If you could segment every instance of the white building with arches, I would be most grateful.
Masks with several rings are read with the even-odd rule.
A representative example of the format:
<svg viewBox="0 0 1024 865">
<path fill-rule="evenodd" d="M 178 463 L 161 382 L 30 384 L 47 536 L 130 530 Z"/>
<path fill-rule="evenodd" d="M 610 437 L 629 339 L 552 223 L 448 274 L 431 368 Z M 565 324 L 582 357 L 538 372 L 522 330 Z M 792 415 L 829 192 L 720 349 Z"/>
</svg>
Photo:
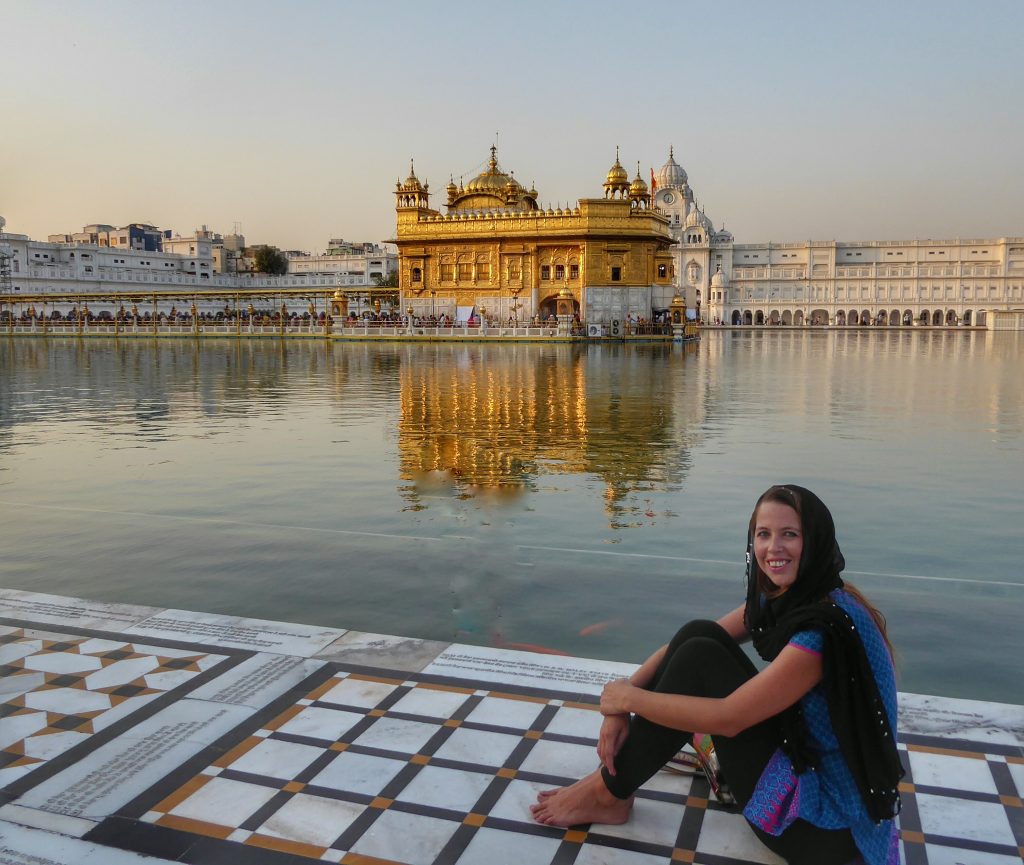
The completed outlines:
<svg viewBox="0 0 1024 865">
<path fill-rule="evenodd" d="M 655 177 L 654 206 L 668 216 L 674 241 L 674 289 L 684 299 L 690 312 L 707 324 L 746 325 L 829 325 L 944 326 L 967 325 L 1024 328 L 1024 237 L 896 241 L 806 241 L 791 243 L 736 243 L 730 231 L 716 227 L 696 201 L 685 170 L 675 161 L 672 147 L 667 160 Z"/>
</svg>

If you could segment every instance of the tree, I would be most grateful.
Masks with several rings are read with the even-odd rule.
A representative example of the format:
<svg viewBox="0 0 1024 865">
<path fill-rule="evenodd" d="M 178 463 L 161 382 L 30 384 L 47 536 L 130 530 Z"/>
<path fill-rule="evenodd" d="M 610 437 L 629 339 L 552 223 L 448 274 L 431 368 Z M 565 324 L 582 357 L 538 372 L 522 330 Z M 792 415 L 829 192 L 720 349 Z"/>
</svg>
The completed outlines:
<svg viewBox="0 0 1024 865">
<path fill-rule="evenodd" d="M 396 270 L 385 276 L 378 275 L 373 277 L 374 283 L 379 287 L 397 287 L 399 283 L 398 273 Z"/>
<path fill-rule="evenodd" d="M 283 253 L 275 247 L 263 245 L 256 248 L 254 259 L 254 267 L 257 272 L 273 275 L 282 275 L 287 273 L 288 267 L 287 259 Z"/>
</svg>

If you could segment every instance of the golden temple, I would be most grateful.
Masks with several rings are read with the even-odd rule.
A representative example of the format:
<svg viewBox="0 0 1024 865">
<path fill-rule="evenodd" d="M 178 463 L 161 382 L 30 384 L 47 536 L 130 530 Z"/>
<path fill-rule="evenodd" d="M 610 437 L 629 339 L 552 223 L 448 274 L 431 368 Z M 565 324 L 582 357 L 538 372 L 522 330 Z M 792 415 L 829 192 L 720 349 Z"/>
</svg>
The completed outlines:
<svg viewBox="0 0 1024 865">
<path fill-rule="evenodd" d="M 674 268 L 668 217 L 651 206 L 651 193 L 639 170 L 632 182 L 617 156 L 602 185 L 603 197 L 580 199 L 574 207 L 541 208 L 536 188 L 527 189 L 499 166 L 496 147 L 492 145 L 486 169 L 464 185 L 449 181 L 445 214 L 431 207 L 429 185 L 419 180 L 412 165 L 405 181 L 398 180 L 395 189 L 397 224 L 395 242 L 399 252 L 399 283 L 402 307 L 416 316 L 446 316 L 454 321 L 474 313 L 500 323 L 545 320 L 554 315 L 578 316 L 591 324 L 652 318 L 654 289 L 673 285 Z"/>
</svg>

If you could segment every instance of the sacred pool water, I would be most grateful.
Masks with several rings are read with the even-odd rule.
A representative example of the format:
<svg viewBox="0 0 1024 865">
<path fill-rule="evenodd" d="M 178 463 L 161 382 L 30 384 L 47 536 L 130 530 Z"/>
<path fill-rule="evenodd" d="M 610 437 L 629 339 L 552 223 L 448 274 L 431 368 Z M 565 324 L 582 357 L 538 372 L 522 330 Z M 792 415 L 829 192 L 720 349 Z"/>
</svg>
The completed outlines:
<svg viewBox="0 0 1024 865">
<path fill-rule="evenodd" d="M 848 332 L 708 332 L 699 345 L 335 344 L 322 342 L 138 341 L 0 338 L 0 510 L 4 539 L 0 586 L 489 645 L 532 645 L 592 657 L 638 661 L 687 618 L 715 616 L 741 602 L 746 524 L 755 497 L 772 482 L 798 482 L 817 491 L 835 515 L 850 578 L 884 610 L 897 648 L 901 690 L 1020 703 L 1024 649 L 1024 531 L 1024 334 L 920 331 L 882 332 L 858 329 Z"/>
</svg>

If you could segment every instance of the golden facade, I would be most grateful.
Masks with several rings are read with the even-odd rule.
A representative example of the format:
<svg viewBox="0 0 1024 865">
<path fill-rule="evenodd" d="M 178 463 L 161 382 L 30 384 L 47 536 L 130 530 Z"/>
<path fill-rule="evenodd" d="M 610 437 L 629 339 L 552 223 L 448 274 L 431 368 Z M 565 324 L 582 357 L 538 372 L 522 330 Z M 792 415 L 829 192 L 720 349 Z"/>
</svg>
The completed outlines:
<svg viewBox="0 0 1024 865">
<path fill-rule="evenodd" d="M 494 146 L 486 170 L 465 185 L 448 184 L 446 214 L 429 207 L 429 185 L 420 182 L 412 168 L 407 179 L 396 183 L 397 244 L 399 252 L 399 283 L 403 309 L 412 309 L 416 316 L 445 315 L 454 318 L 472 309 L 499 323 L 522 322 L 570 311 L 591 322 L 651 316 L 652 289 L 672 285 L 674 269 L 668 217 L 651 207 L 649 188 L 638 172 L 632 183 L 617 157 L 603 184 L 604 198 L 581 198 L 575 207 L 541 208 L 534 188 L 527 189 L 499 167 Z"/>
</svg>

